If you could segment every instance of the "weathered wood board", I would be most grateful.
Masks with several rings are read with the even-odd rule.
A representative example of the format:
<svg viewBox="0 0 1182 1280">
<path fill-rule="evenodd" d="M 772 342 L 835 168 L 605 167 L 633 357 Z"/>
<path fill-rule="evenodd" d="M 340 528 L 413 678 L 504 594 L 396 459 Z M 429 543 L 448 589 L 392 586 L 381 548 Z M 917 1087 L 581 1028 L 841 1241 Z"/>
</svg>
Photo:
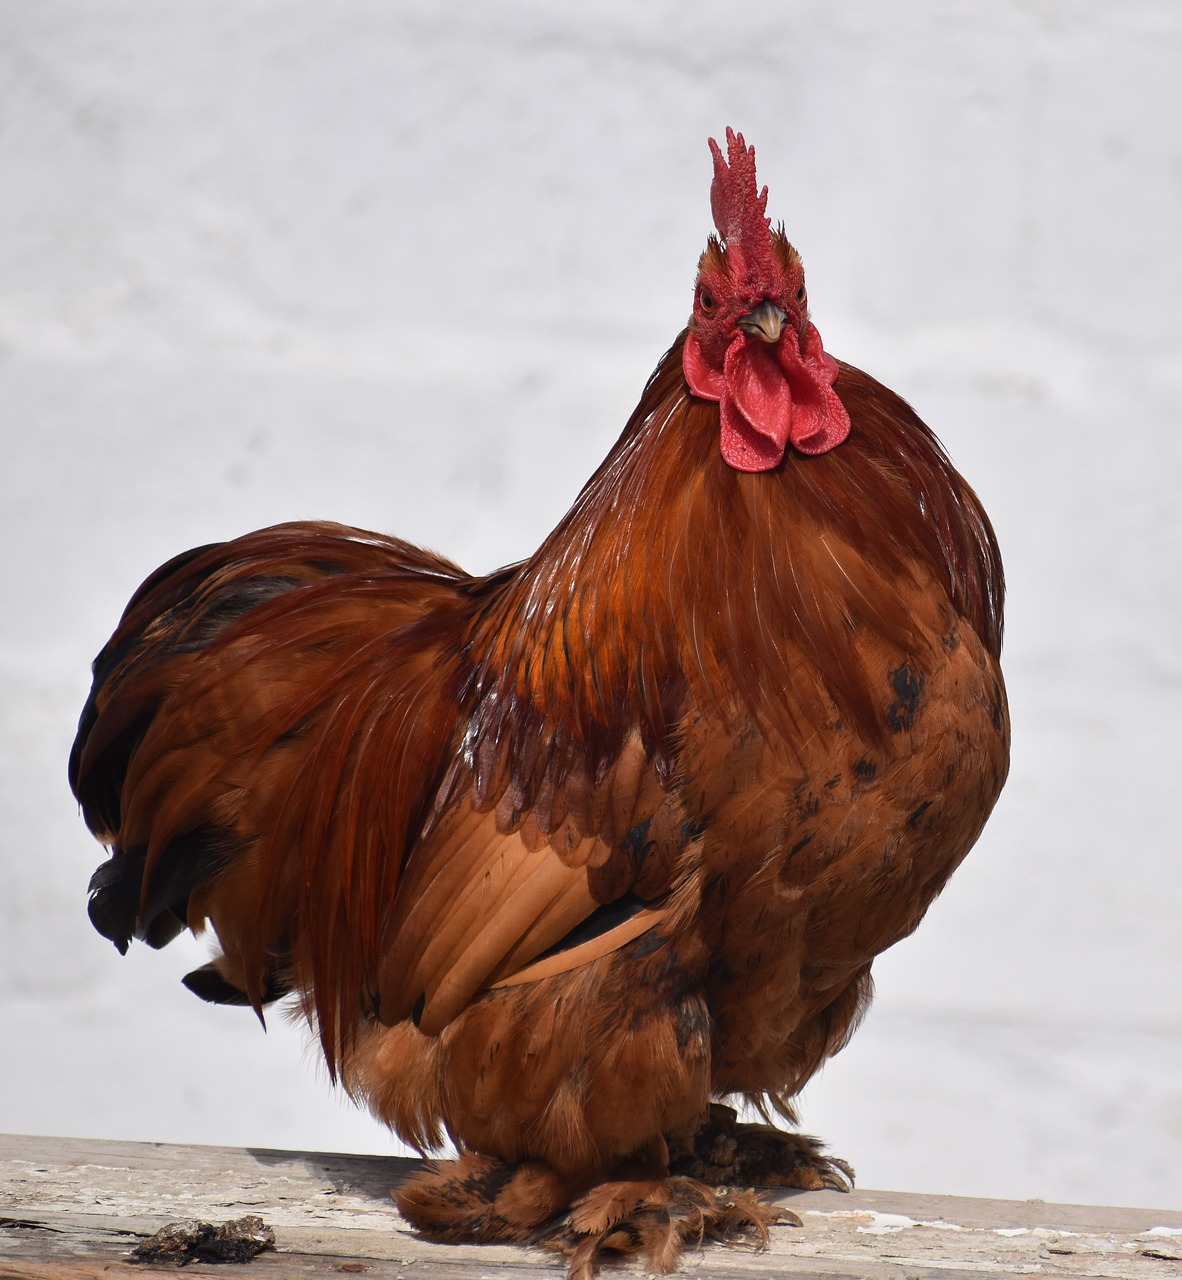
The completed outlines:
<svg viewBox="0 0 1182 1280">
<path fill-rule="evenodd" d="M 565 1262 L 543 1251 L 501 1246 L 441 1246 L 420 1239 L 400 1220 L 389 1191 L 414 1165 L 414 1161 L 376 1157 L 0 1135 L 0 1280 L 132 1280 L 161 1270 L 131 1263 L 128 1250 L 168 1222 L 193 1217 L 216 1223 L 256 1213 L 274 1228 L 278 1247 L 241 1266 L 194 1263 L 184 1268 L 184 1276 L 251 1280 L 362 1275 L 371 1280 L 537 1280 L 541 1274 L 560 1280 Z M 834 1192 L 777 1194 L 803 1219 L 803 1228 L 776 1227 L 768 1250 L 715 1247 L 687 1253 L 680 1274 L 717 1280 L 764 1275 L 851 1280 L 966 1280 L 991 1275 L 1134 1277 L 1144 1280 L 1182 1276 L 1182 1211 L 1089 1207 L 855 1190 L 849 1196 Z M 604 1268 L 607 1276 L 642 1275 L 636 1263 Z"/>
</svg>

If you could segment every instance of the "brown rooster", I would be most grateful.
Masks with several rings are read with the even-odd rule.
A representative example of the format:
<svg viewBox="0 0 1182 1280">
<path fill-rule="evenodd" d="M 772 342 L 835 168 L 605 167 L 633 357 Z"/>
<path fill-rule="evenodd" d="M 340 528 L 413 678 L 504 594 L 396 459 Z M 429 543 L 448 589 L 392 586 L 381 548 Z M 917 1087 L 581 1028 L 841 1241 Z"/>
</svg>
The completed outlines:
<svg viewBox="0 0 1182 1280">
<path fill-rule="evenodd" d="M 222 954 L 185 980 L 205 1000 L 261 1007 L 292 993 L 318 1031 L 331 1073 L 407 1141 L 426 1151 L 451 1138 L 459 1158 L 429 1167 L 396 1192 L 403 1215 L 432 1239 L 550 1241 L 571 1252 L 571 1275 L 589 1275 L 601 1250 L 640 1251 L 657 1271 L 673 1267 L 684 1241 L 766 1231 L 777 1211 L 731 1185 L 846 1186 L 850 1169 L 807 1137 L 738 1121 L 717 1099 L 739 1096 L 792 1121 L 792 1097 L 849 1036 L 870 999 L 872 958 L 912 931 L 981 830 L 1007 775 L 1008 717 L 999 664 L 1004 578 L 988 518 L 927 427 L 885 386 L 827 355 L 808 313 L 801 258 L 766 216 L 751 149 L 728 129 L 726 157 L 712 140 L 714 236 L 699 262 L 691 321 L 658 365 L 621 437 L 557 528 L 529 560 L 480 579 L 400 540 L 328 524 L 286 524 L 180 555 L 145 581 L 98 659 L 69 769 L 89 826 L 113 851 L 91 880 L 90 918 L 124 952 L 133 936 L 159 948 L 185 928 L 214 927 Z"/>
</svg>

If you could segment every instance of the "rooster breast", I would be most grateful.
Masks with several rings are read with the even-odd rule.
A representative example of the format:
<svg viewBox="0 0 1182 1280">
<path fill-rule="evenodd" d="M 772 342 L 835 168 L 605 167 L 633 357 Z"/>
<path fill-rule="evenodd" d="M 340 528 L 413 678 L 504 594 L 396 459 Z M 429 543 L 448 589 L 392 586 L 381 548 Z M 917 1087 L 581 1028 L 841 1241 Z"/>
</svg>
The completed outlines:
<svg viewBox="0 0 1182 1280">
<path fill-rule="evenodd" d="M 847 1038 L 870 997 L 870 961 L 912 931 L 976 839 L 1005 779 L 1008 753 L 1008 718 L 996 665 L 975 634 L 947 610 L 924 647 L 934 658 L 921 673 L 905 653 L 876 640 L 866 644 L 866 669 L 877 674 L 886 737 L 870 741 L 837 713 L 805 742 L 786 743 L 749 722 L 737 734 L 700 722 L 689 735 L 684 777 L 706 801 L 709 817 L 701 858 L 703 928 L 713 947 L 707 987 L 713 1026 L 712 1082 L 716 1091 L 792 1096 Z"/>
</svg>

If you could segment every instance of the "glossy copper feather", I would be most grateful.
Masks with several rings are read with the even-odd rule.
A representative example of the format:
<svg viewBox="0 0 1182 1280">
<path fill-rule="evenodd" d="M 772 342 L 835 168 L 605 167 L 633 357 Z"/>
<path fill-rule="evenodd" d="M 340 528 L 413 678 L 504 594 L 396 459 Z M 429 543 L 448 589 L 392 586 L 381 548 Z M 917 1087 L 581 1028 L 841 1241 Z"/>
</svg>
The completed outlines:
<svg viewBox="0 0 1182 1280">
<path fill-rule="evenodd" d="M 693 319 L 658 365 L 622 435 L 559 525 L 531 559 L 481 579 L 396 539 L 325 524 L 287 524 L 180 556 L 143 584 L 98 660 L 69 772 L 90 827 L 113 851 L 91 882 L 91 920 L 123 950 L 133 936 L 161 946 L 183 928 L 213 926 L 222 954 L 186 981 L 203 998 L 255 1007 L 293 992 L 318 1030 L 331 1072 L 404 1137 L 426 1150 L 448 1136 L 459 1156 L 401 1189 L 398 1202 L 411 1221 L 439 1239 L 551 1239 L 572 1254 L 572 1274 L 588 1274 L 602 1251 L 642 1249 L 652 1266 L 672 1266 L 683 1238 L 765 1231 L 774 1215 L 755 1199 L 721 1201 L 709 1184 L 752 1180 L 842 1186 L 850 1170 L 801 1136 L 740 1124 L 713 1100 L 739 1094 L 790 1119 L 792 1096 L 851 1033 L 869 997 L 872 957 L 911 931 L 981 831 L 1007 773 L 1008 719 L 1000 668 L 1003 574 L 989 519 L 926 425 L 881 383 L 825 355 L 803 307 L 803 277 L 795 251 L 771 229 L 767 251 L 746 250 L 741 295 L 725 317 L 729 246 L 715 239 L 702 258 Z M 829 417 L 815 450 L 736 468 L 720 452 L 720 421 L 760 426 L 761 400 Z M 750 148 L 730 134 L 727 149 L 747 185 L 721 190 L 734 227 L 766 226 Z"/>
</svg>

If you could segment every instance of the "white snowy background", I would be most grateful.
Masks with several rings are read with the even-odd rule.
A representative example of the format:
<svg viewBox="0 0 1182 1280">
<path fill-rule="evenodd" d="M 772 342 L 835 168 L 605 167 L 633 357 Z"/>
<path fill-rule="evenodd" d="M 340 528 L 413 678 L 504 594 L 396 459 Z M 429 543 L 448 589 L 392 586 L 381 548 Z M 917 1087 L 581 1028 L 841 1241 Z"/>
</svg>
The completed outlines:
<svg viewBox="0 0 1182 1280">
<path fill-rule="evenodd" d="M 985 835 L 918 932 L 877 964 L 879 997 L 861 1032 L 806 1090 L 803 1123 L 857 1165 L 862 1186 L 1165 1207 L 1182 1204 L 1182 890 L 1177 794 L 1182 763 L 1182 429 L 1182 7 L 1143 0 L 908 0 L 897 3 L 465 3 L 0 0 L 0 1131 L 355 1151 L 392 1151 L 388 1134 L 331 1092 L 297 1028 L 203 1005 L 178 985 L 204 944 L 119 955 L 87 924 L 85 884 L 99 858 L 65 785 L 65 761 L 93 658 L 139 580 L 175 551 L 288 518 L 321 517 L 402 533 L 482 571 L 531 551 L 614 440 L 653 365 L 687 318 L 695 263 L 709 228 L 707 137 L 735 124 L 755 143 L 772 210 L 805 254 L 815 318 L 830 350 L 892 384 L 934 426 L 993 514 L 1011 584 L 1005 658 L 1015 727 L 1012 777 Z"/>
</svg>

